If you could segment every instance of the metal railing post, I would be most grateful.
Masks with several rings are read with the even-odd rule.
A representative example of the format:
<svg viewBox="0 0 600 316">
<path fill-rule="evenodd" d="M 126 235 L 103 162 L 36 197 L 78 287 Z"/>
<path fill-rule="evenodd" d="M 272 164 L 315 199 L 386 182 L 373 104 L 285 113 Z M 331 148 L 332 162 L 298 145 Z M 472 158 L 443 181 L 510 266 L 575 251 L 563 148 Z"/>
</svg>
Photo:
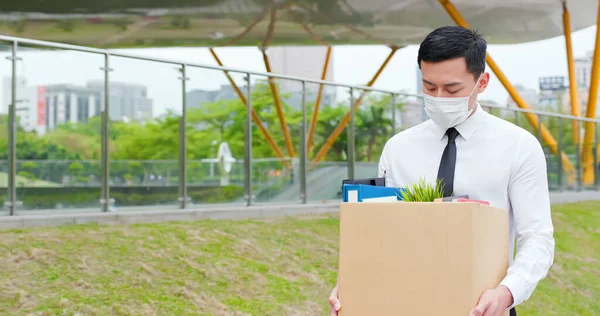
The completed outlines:
<svg viewBox="0 0 600 316">
<path fill-rule="evenodd" d="M 104 82 L 105 86 L 104 97 L 104 104 L 101 119 L 101 160 L 102 168 L 101 183 L 101 198 L 100 200 L 102 211 L 107 212 L 109 211 L 113 202 L 110 198 L 110 183 L 109 160 L 109 123 L 110 119 L 109 112 L 110 105 L 109 72 L 112 71 L 109 61 L 111 56 L 107 53 L 105 55 L 105 64 L 103 68 L 100 69 L 104 71 Z"/>
<path fill-rule="evenodd" d="M 307 163 L 308 159 L 307 154 L 307 119 L 306 96 L 306 82 L 302 80 L 302 97 L 301 101 L 302 109 L 301 137 L 300 167 L 299 173 L 300 177 L 300 198 L 302 203 L 305 204 L 307 203 L 307 189 L 306 185 L 307 177 Z"/>
<path fill-rule="evenodd" d="M 247 83 L 246 112 L 246 116 L 244 134 L 244 165 L 245 177 L 244 181 L 245 193 L 246 205 L 251 206 L 253 201 L 252 196 L 253 192 L 252 187 L 252 104 L 251 100 L 252 96 L 251 76 L 248 72 L 245 79 Z"/>
<path fill-rule="evenodd" d="M 8 207 L 10 215 L 13 216 L 16 214 L 17 199 L 16 198 L 16 134 L 17 130 L 16 125 L 16 114 L 17 92 L 17 69 L 16 65 L 17 61 L 17 51 L 18 45 L 17 41 L 13 41 L 12 46 L 12 52 L 10 57 L 6 57 L 11 61 L 11 103 L 9 104 L 8 115 L 8 195 L 5 204 Z"/>
<path fill-rule="evenodd" d="M 179 193 L 180 209 L 186 209 L 188 201 L 187 186 L 187 153 L 186 149 L 187 143 L 186 126 L 187 122 L 186 115 L 187 110 L 186 83 L 188 79 L 187 77 L 186 64 L 181 64 L 181 75 L 180 79 L 182 83 L 182 112 L 179 127 L 179 180 L 180 178 L 179 187 Z"/>
<path fill-rule="evenodd" d="M 97 56 L 103 55 L 105 59 L 103 67 L 105 88 L 101 116 L 101 193 L 100 202 L 104 212 L 110 211 L 114 203 L 110 193 L 110 140 L 109 135 L 111 118 L 110 99 L 110 73 L 109 61 L 115 57 L 122 57 L 171 64 L 181 68 L 182 76 L 182 106 L 183 112 L 179 124 L 179 197 L 182 208 L 188 207 L 189 201 L 187 189 L 187 159 L 186 155 L 187 141 L 186 133 L 187 115 L 186 75 L 190 66 L 232 73 L 245 74 L 248 85 L 247 115 L 252 119 L 251 84 L 249 79 L 253 75 L 292 80 L 303 83 L 303 96 L 302 142 L 305 150 L 308 135 L 305 115 L 307 111 L 306 99 L 308 95 L 305 87 L 306 83 L 323 84 L 330 84 L 328 81 L 281 75 L 248 71 L 226 67 L 209 66 L 174 60 L 123 54 L 106 50 L 9 37 L 0 35 L 0 39 L 12 46 L 12 53 L 7 58 L 11 63 L 12 77 L 8 111 L 7 166 L 8 178 L 7 182 L 8 190 L 5 205 L 11 215 L 15 215 L 20 204 L 17 200 L 19 190 L 16 175 L 18 170 L 17 149 L 18 128 L 20 84 L 17 69 L 19 45 L 33 45 L 91 53 Z M 518 116 L 525 115 L 529 118 L 538 117 L 539 125 L 528 129 L 540 139 L 549 131 L 541 125 L 543 119 L 549 117 L 558 118 L 559 129 L 562 134 L 565 126 L 575 120 L 575 131 L 579 130 L 579 124 L 594 124 L 594 138 L 586 141 L 576 140 L 574 144 L 576 183 L 571 182 L 572 173 L 563 173 L 563 168 L 571 168 L 573 158 L 561 159 L 561 152 L 571 152 L 571 141 L 558 137 L 557 143 L 558 149 L 557 161 L 552 166 L 559 165 L 558 178 L 558 190 L 572 189 L 575 184 L 579 190 L 593 186 L 600 189 L 600 171 L 598 167 L 598 127 L 600 120 L 526 109 L 513 109 L 516 126 L 523 120 Z M 356 131 L 356 109 L 352 106 L 355 101 L 354 91 L 377 91 L 392 97 L 392 131 L 394 135 L 401 128 L 396 125 L 402 125 L 400 113 L 396 113 L 397 96 L 417 96 L 398 91 L 375 89 L 371 87 L 338 83 L 331 83 L 331 86 L 350 88 L 350 125 L 347 131 L 347 164 L 349 177 L 355 177 L 356 173 L 357 148 Z M 252 130 L 254 121 L 247 120 L 244 125 L 245 130 L 244 139 L 246 143 L 245 150 L 244 174 L 246 178 L 244 182 L 247 204 L 251 205 L 256 198 L 252 193 Z M 301 168 L 293 175 L 298 175 L 301 181 L 300 192 L 301 200 L 305 203 L 307 199 L 307 172 L 309 160 L 308 153 L 304 152 L 300 157 Z M 504 108 L 491 104 L 482 104 L 483 109 L 493 115 L 502 116 Z M 590 172 L 589 167 L 593 158 L 594 182 L 586 182 L 585 171 Z M 593 149 L 593 154 L 587 162 L 581 154 Z M 546 152 L 554 146 L 543 145 Z M 55 172 L 54 167 L 50 167 L 49 171 Z"/>
<path fill-rule="evenodd" d="M 353 180 L 355 172 L 355 134 L 354 136 L 355 128 L 355 114 L 354 105 L 354 89 L 350 87 L 350 121 L 348 126 L 347 137 L 348 137 L 347 144 L 348 174 L 348 178 Z"/>
<path fill-rule="evenodd" d="M 396 133 L 396 95 L 392 93 L 391 95 L 392 113 L 392 135 L 393 137 Z"/>
<path fill-rule="evenodd" d="M 557 161 L 558 167 L 557 171 L 558 191 L 561 192 L 563 191 L 563 169 L 561 153 L 562 153 L 562 143 L 563 127 L 562 129 L 563 124 L 563 120 L 562 118 L 558 118 L 558 129 L 559 133 L 557 136 Z"/>
<path fill-rule="evenodd" d="M 575 145 L 576 164 L 577 184 L 577 190 L 580 191 L 582 190 L 582 169 L 581 171 L 582 166 L 581 161 L 581 149 L 582 147 L 580 139 L 578 139 L 576 144 Z M 578 130 L 579 128 L 579 121 L 577 121 L 576 125 Z"/>
</svg>

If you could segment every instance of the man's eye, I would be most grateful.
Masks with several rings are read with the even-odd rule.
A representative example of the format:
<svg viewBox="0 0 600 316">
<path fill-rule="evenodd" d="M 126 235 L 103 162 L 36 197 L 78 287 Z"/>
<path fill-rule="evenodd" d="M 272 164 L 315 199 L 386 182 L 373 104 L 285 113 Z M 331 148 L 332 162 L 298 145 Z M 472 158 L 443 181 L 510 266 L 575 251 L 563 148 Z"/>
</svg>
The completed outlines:
<svg viewBox="0 0 600 316">
<path fill-rule="evenodd" d="M 427 88 L 428 91 L 432 92 L 436 90 L 436 88 Z"/>
<path fill-rule="evenodd" d="M 460 90 L 461 89 L 454 91 L 448 91 L 448 93 L 453 94 L 458 93 Z"/>
</svg>

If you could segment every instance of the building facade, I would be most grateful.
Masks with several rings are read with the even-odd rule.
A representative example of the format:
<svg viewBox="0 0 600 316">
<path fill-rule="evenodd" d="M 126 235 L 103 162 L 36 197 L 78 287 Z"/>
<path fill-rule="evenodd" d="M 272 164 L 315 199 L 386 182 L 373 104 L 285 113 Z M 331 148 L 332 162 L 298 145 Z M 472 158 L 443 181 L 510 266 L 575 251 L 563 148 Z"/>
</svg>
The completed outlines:
<svg viewBox="0 0 600 316">
<path fill-rule="evenodd" d="M 25 79 L 17 78 L 17 98 L 16 115 L 20 127 L 27 131 L 35 131 L 40 134 L 44 134 L 55 129 L 60 125 L 68 123 L 86 123 L 90 118 L 101 114 L 104 106 L 104 81 L 89 81 L 86 86 L 80 86 L 68 84 L 38 85 L 40 86 L 28 85 Z M 110 119 L 116 121 L 133 121 L 142 122 L 153 118 L 152 100 L 147 97 L 147 87 L 123 83 L 111 83 L 110 92 Z M 0 114 L 8 114 L 8 107 L 11 102 L 11 78 L 3 78 L 3 98 L 0 109 Z"/>
<path fill-rule="evenodd" d="M 515 88 L 519 94 L 524 100 L 531 108 L 537 109 L 539 105 L 538 94 L 536 89 L 527 88 L 524 86 L 516 83 Z M 513 108 L 517 107 L 516 102 L 509 95 L 506 102 L 508 107 L 513 107 Z"/>
<path fill-rule="evenodd" d="M 312 79 L 320 80 L 327 52 L 327 48 L 323 46 L 278 46 L 276 47 L 270 47 L 267 52 L 269 59 L 272 72 L 279 74 Z M 289 80 L 277 80 L 281 95 L 284 96 L 284 101 L 295 109 L 301 109 L 302 95 L 301 91 L 302 87 L 301 82 Z M 336 87 L 330 86 L 324 86 L 321 102 L 321 106 L 333 106 L 336 102 Z M 307 95 L 305 99 L 307 103 L 312 103 L 316 101 L 319 88 L 319 84 L 307 83 L 306 88 Z M 333 69 L 334 57 L 334 52 L 332 51 L 328 64 L 325 81 L 334 81 Z"/>
<path fill-rule="evenodd" d="M 208 103 L 216 102 L 220 100 L 233 100 L 238 98 L 237 94 L 231 85 L 223 85 L 217 90 L 208 90 L 198 89 L 192 90 L 186 94 L 186 107 L 189 109 L 197 108 L 201 108 L 203 103 Z"/>
<path fill-rule="evenodd" d="M 109 89 L 109 100 L 110 104 L 109 115 L 111 120 L 116 121 L 129 121 L 144 122 L 153 118 L 153 101 L 147 97 L 147 87 L 142 85 L 118 82 L 111 82 Z M 104 105 L 104 81 L 98 80 L 86 82 L 86 88 L 100 93 L 100 104 Z"/>
<path fill-rule="evenodd" d="M 593 52 L 589 52 L 583 57 L 575 58 L 574 62 L 575 66 L 576 77 L 576 81 L 579 88 L 584 88 L 588 89 L 590 86 L 591 75 L 593 56 Z"/>
<path fill-rule="evenodd" d="M 37 128 L 39 133 L 43 133 L 54 130 L 60 125 L 68 123 L 86 123 L 88 119 L 101 113 L 101 108 L 100 101 L 102 92 L 73 85 L 61 84 L 59 85 L 38 86 L 38 96 L 37 107 L 38 117 Z"/>
</svg>

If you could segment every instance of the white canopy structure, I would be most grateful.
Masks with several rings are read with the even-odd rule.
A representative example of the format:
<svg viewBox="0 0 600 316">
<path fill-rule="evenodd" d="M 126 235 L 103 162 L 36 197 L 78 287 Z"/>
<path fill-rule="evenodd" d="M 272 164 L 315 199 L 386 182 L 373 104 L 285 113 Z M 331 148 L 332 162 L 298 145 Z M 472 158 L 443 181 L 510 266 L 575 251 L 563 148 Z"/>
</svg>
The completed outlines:
<svg viewBox="0 0 600 316">
<path fill-rule="evenodd" d="M 419 43 L 425 35 L 436 27 L 453 23 L 439 0 L 290 0 L 276 1 L 244 0 L 175 0 L 167 1 L 149 0 L 93 1 L 65 0 L 58 3 L 33 0 L 0 1 L 0 20 L 20 21 L 13 26 L 0 26 L 0 34 L 22 37 L 33 37 L 40 40 L 56 40 L 89 46 L 134 46 L 138 43 L 146 46 L 163 46 L 175 43 L 195 44 L 203 46 L 234 45 L 246 45 L 262 40 L 267 36 L 272 25 L 269 14 L 274 7 L 278 10 L 271 41 L 272 45 L 305 45 L 318 44 L 310 34 L 302 30 L 302 24 L 309 26 L 314 34 L 331 43 L 358 44 L 377 44 L 402 45 Z M 563 7 L 560 0 L 454 0 L 453 4 L 467 21 L 484 34 L 489 43 L 518 43 L 538 40 L 563 35 L 562 17 Z M 598 2 L 589 0 L 568 0 L 566 4 L 574 18 L 571 26 L 573 30 L 578 30 L 595 24 Z M 53 27 L 59 20 L 65 33 L 39 31 L 41 26 L 48 21 L 48 28 Z M 84 36 L 93 29 L 95 39 Z M 99 37 L 110 39 L 106 41 L 97 41 Z"/>
</svg>

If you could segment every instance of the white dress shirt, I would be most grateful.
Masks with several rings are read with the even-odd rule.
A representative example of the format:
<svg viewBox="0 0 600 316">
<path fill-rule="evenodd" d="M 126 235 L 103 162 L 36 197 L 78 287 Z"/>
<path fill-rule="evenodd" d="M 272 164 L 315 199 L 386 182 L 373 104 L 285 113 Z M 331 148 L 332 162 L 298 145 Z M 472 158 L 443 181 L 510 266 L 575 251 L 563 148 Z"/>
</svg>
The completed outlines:
<svg viewBox="0 0 600 316">
<path fill-rule="evenodd" d="M 460 134 L 456 140 L 457 153 L 454 182 L 454 195 L 468 194 L 470 198 L 489 201 L 492 206 L 509 209 L 509 268 L 506 276 L 500 284 L 506 286 L 512 293 L 514 300 L 512 307 L 520 304 L 529 298 L 540 280 L 545 277 L 554 260 L 554 243 L 545 155 L 539 142 L 531 133 L 511 123 L 487 113 L 477 103 L 477 109 L 471 117 L 456 127 Z M 433 184 L 436 180 L 440 161 L 448 140 L 444 130 L 429 120 L 397 134 L 386 143 L 379 164 L 379 177 L 386 177 L 386 186 L 403 187 L 417 181 L 421 178 Z M 517 243 L 517 253 L 513 259 L 515 235 Z"/>
</svg>

